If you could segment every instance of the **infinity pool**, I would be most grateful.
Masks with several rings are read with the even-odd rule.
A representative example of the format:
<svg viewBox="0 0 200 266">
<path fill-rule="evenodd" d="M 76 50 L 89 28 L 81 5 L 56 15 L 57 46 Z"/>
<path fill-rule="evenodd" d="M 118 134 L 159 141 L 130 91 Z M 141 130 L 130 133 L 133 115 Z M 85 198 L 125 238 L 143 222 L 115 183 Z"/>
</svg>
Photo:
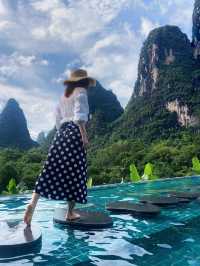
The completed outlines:
<svg viewBox="0 0 200 266">
<path fill-rule="evenodd" d="M 113 227 L 108 229 L 92 231 L 82 231 L 59 227 L 54 225 L 52 220 L 54 209 L 58 206 L 63 206 L 64 202 L 50 201 L 43 198 L 40 201 L 32 221 L 40 225 L 42 232 L 42 248 L 40 254 L 33 254 L 13 259 L 8 259 L 0 260 L 0 265 L 27 266 L 31 265 L 50 266 L 65 266 L 69 265 L 84 266 L 92 266 L 96 265 L 101 266 L 127 266 L 136 265 L 141 266 L 145 265 L 164 266 L 187 266 L 185 265 L 195 266 L 200 265 L 200 201 L 194 201 L 177 207 L 163 208 L 161 214 L 154 218 L 134 218 L 129 215 L 111 215 L 114 221 Z M 137 184 L 124 184 L 95 188 L 89 191 L 88 203 L 84 208 L 96 210 L 104 210 L 106 203 L 111 201 L 120 200 L 131 200 L 137 202 L 139 197 L 145 195 L 163 195 L 169 191 L 184 191 L 191 189 L 196 191 L 200 190 L 200 177 L 186 177 L 181 178 Z M 22 219 L 25 207 L 31 195 L 11 197 L 0 197 L 0 201 L 4 201 L 0 206 L 0 220 L 11 219 Z"/>
</svg>

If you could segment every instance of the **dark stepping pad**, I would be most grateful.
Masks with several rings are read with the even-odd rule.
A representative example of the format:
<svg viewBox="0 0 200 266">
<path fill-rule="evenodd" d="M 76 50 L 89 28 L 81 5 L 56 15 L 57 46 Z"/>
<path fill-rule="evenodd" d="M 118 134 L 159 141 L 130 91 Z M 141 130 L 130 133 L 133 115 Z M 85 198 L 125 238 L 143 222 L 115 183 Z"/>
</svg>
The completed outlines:
<svg viewBox="0 0 200 266">
<path fill-rule="evenodd" d="M 117 213 L 129 213 L 133 215 L 145 216 L 146 215 L 150 216 L 159 214 L 161 210 L 160 209 L 159 207 L 151 204 L 145 203 L 133 203 L 129 201 L 115 201 L 117 202 L 112 202 L 107 204 L 106 209 L 107 207 L 107 210 Z"/>
<path fill-rule="evenodd" d="M 169 194 L 178 198 L 182 198 L 190 200 L 194 200 L 198 198 L 199 196 L 200 198 L 200 193 L 192 192 L 170 192 Z"/>
<path fill-rule="evenodd" d="M 19 256 L 32 253 L 39 253 L 41 249 L 42 239 L 42 235 L 40 230 L 38 226 L 32 224 L 31 227 L 27 227 L 24 223 L 17 221 L 0 221 L 0 258 L 7 258 Z"/>
<path fill-rule="evenodd" d="M 181 198 L 175 197 L 179 199 L 180 203 L 187 203 L 191 202 L 191 199 L 185 198 Z"/>
<path fill-rule="evenodd" d="M 65 225 L 76 228 L 85 229 L 100 229 L 110 227 L 114 224 L 113 223 L 112 218 L 105 213 L 101 212 L 95 212 L 83 210 L 76 210 L 77 213 L 80 214 L 80 218 L 76 219 L 77 220 L 70 221 L 66 220 L 65 215 L 66 217 L 67 209 L 65 208 L 57 208 L 54 212 L 54 219 L 53 217 L 54 222 L 60 224 Z"/>
<path fill-rule="evenodd" d="M 162 206 L 166 206 L 175 205 L 181 203 L 185 203 L 189 201 L 186 199 L 181 199 L 173 196 L 163 197 L 165 196 L 158 197 L 160 196 L 145 196 L 141 198 L 140 197 L 140 202 L 147 203 L 156 204 L 154 205 Z"/>
</svg>

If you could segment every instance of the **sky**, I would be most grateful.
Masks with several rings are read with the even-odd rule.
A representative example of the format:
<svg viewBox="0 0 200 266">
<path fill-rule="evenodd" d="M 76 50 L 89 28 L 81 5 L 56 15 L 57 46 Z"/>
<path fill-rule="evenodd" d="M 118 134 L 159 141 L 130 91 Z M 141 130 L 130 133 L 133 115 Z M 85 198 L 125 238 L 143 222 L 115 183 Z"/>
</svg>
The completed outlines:
<svg viewBox="0 0 200 266">
<path fill-rule="evenodd" d="M 125 107 L 132 94 L 137 75 L 137 69 L 140 51 L 143 43 L 152 29 L 165 25 L 177 25 L 191 40 L 192 20 L 192 15 L 194 0 L 0 0 L 0 112 L 5 105 L 6 101 L 10 98 L 14 98 L 18 101 L 26 116 L 29 130 L 33 139 L 37 138 L 38 133 L 42 131 L 47 132 L 52 129 L 55 123 L 54 113 L 55 107 L 64 89 L 62 83 L 68 76 L 71 70 L 75 68 L 83 68 L 101 83 L 103 87 L 114 92 L 123 107 Z"/>
</svg>

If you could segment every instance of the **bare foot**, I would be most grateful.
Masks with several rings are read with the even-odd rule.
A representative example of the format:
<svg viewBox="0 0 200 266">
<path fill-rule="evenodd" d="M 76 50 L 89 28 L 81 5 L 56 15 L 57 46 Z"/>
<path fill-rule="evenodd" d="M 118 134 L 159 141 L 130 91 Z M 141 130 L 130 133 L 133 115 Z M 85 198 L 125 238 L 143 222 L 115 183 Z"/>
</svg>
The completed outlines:
<svg viewBox="0 0 200 266">
<path fill-rule="evenodd" d="M 75 220 L 80 218 L 80 215 L 77 213 L 73 211 L 73 212 L 70 213 L 68 212 L 67 211 L 66 220 L 72 221 L 70 220 Z"/>
<path fill-rule="evenodd" d="M 33 212 L 34 214 L 34 209 L 31 204 L 28 204 L 24 215 L 24 221 L 29 227 L 30 225 L 32 220 Z"/>
</svg>

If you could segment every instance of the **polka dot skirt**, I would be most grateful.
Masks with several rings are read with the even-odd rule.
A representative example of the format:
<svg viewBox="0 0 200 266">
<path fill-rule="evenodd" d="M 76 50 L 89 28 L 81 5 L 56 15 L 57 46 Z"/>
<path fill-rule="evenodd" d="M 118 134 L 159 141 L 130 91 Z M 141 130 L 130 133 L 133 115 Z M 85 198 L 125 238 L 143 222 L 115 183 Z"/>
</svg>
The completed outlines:
<svg viewBox="0 0 200 266">
<path fill-rule="evenodd" d="M 35 187 L 34 191 L 42 196 L 50 199 L 72 201 L 72 200 L 78 203 L 87 203 L 87 189 L 86 185 L 87 177 L 87 168 L 86 151 L 83 144 L 79 128 L 73 121 L 63 123 L 60 129 L 55 136 L 44 165 L 42 171 L 38 177 Z"/>
</svg>

